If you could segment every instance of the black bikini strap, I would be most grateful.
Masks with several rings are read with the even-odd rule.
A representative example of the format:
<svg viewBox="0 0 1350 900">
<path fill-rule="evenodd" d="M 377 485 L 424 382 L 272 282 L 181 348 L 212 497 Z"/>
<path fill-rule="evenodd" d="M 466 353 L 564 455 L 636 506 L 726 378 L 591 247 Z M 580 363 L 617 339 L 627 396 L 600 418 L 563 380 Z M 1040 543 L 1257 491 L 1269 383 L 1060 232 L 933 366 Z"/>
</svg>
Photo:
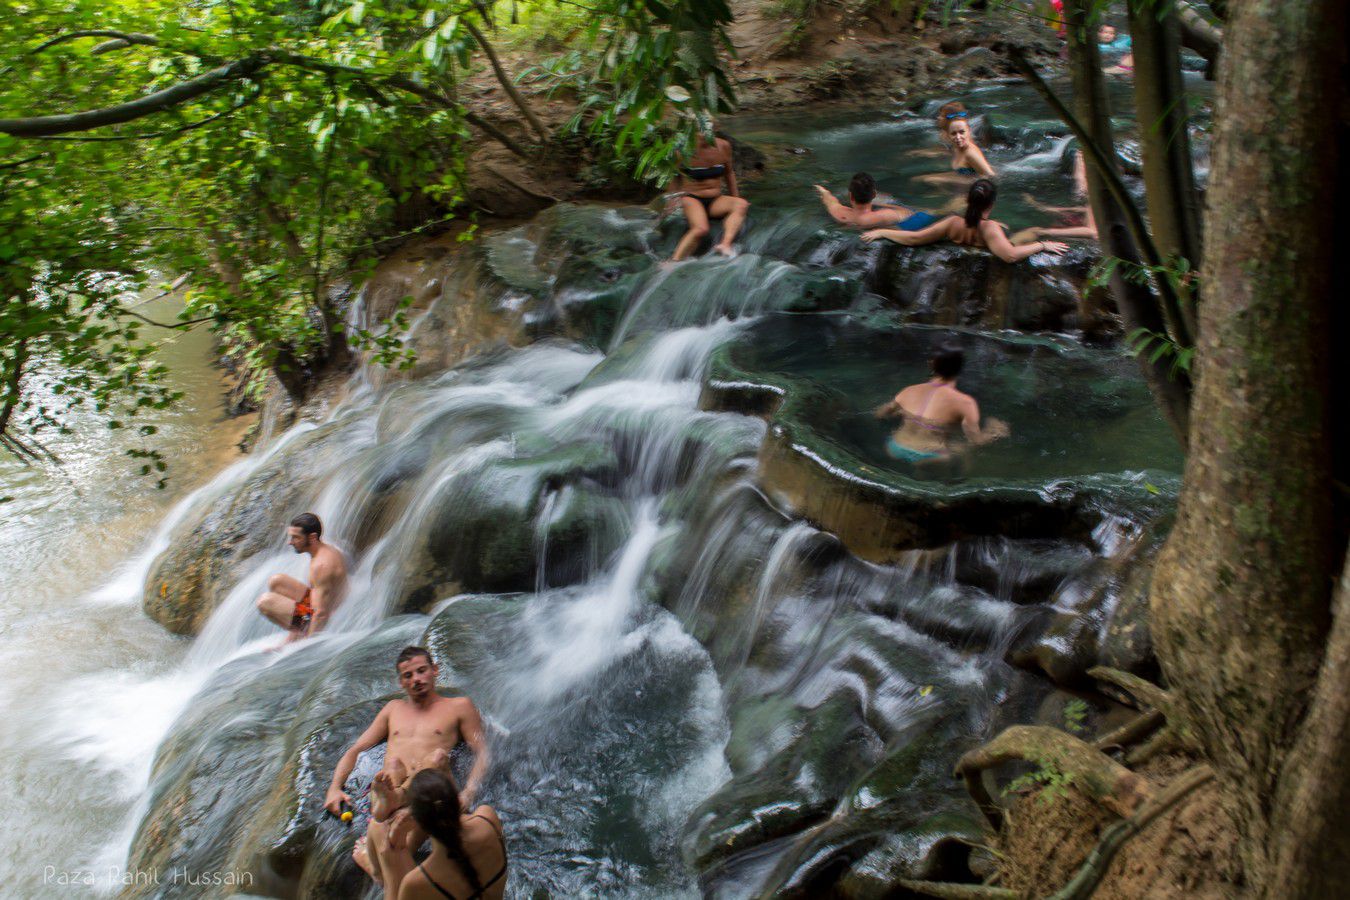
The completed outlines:
<svg viewBox="0 0 1350 900">
<path fill-rule="evenodd" d="M 453 895 L 433 879 L 420 862 L 417 867 L 429 883 L 439 891 L 442 895 L 450 900 L 457 900 Z"/>
</svg>

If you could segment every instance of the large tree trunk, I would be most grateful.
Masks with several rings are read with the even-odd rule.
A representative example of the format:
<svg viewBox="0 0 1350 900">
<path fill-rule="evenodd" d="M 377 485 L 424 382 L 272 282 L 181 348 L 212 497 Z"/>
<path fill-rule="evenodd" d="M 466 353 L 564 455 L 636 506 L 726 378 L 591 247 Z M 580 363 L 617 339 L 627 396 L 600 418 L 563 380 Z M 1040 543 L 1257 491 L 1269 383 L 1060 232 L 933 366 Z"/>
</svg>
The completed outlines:
<svg viewBox="0 0 1350 900">
<path fill-rule="evenodd" d="M 1074 114 L 1085 129 L 1090 140 L 1103 151 L 1107 165 L 1116 167 L 1115 145 L 1095 29 L 1088 11 L 1088 0 L 1068 0 L 1065 5 L 1070 70 L 1074 97 Z M 1089 196 L 1104 255 L 1124 260 L 1126 264 L 1139 265 L 1141 257 L 1119 204 L 1109 191 L 1103 174 L 1096 166 L 1087 165 Z M 1146 379 L 1163 413 L 1184 447 L 1189 433 L 1190 382 L 1185 372 L 1173 372 L 1171 361 L 1164 357 L 1154 362 L 1141 355 L 1140 362 Z M 1110 280 L 1111 293 L 1128 332 L 1143 328 L 1158 334 L 1169 333 L 1158 298 L 1146 287 L 1124 278 L 1118 269 Z"/>
<path fill-rule="evenodd" d="M 1152 592 L 1153 629 L 1161 663 L 1206 754 L 1218 772 L 1238 831 L 1247 878 L 1257 896 L 1284 899 L 1342 896 L 1350 877 L 1345 808 L 1346 729 L 1334 700 L 1346 690 L 1344 658 L 1327 654 L 1333 584 L 1346 544 L 1334 518 L 1333 458 L 1333 410 L 1344 416 L 1344 395 L 1332 380 L 1332 267 L 1339 172 L 1338 145 L 1344 96 L 1345 4 L 1342 0 L 1238 0 L 1231 5 L 1219 78 L 1213 158 L 1205 227 L 1207 245 L 1190 447 L 1176 525 L 1159 561 Z M 1333 681 L 1319 687 L 1317 713 L 1308 715 L 1319 674 Z M 1345 622 L 1339 621 L 1337 654 L 1343 654 Z"/>
<path fill-rule="evenodd" d="M 1163 257 L 1182 257 L 1195 269 L 1202 264 L 1199 197 L 1195 183 L 1189 135 L 1189 115 L 1181 72 L 1178 15 L 1168 0 L 1130 0 L 1128 5 L 1134 57 L 1134 93 L 1143 154 L 1143 169 L 1151 233 Z M 1182 313 L 1190 334 L 1196 333 L 1194 305 L 1183 300 Z"/>
</svg>

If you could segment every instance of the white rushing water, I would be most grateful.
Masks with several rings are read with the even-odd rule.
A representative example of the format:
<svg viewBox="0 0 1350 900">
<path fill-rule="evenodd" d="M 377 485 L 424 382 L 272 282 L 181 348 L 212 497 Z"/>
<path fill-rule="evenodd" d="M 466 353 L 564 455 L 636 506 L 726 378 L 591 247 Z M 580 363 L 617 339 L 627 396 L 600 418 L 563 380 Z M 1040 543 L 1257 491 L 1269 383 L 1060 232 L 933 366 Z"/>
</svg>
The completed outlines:
<svg viewBox="0 0 1350 900">
<path fill-rule="evenodd" d="M 608 354 L 547 340 L 413 383 L 362 369 L 323 421 L 304 422 L 278 434 L 264 422 L 264 448 L 246 459 L 199 449 L 229 444 L 216 407 L 160 422 L 161 445 L 187 468 L 182 492 L 156 496 L 131 483 L 92 422 L 78 432 L 68 477 L 41 480 L 16 469 L 0 470 L 16 496 L 0 533 L 0 698 L 9 716 L 0 736 L 0 774 L 12 788 L 11 820 L 20 824 L 10 852 L 0 858 L 0 881 L 24 896 L 63 896 L 67 891 L 43 880 L 44 867 L 90 875 L 94 888 L 114 889 L 149 801 L 153 756 L 199 691 L 246 688 L 310 654 L 318 670 L 386 625 L 408 596 L 409 579 L 426 564 L 417 555 L 445 511 L 534 489 L 517 472 L 548 453 L 604 448 L 605 508 L 615 539 L 584 548 L 581 574 L 550 573 L 552 534 L 577 486 L 545 484 L 531 527 L 532 592 L 481 602 L 506 623 L 494 664 L 446 675 L 472 685 L 513 763 L 527 774 L 567 752 L 569 715 L 604 717 L 604 704 L 626 702 L 645 715 L 643 692 L 671 689 L 664 721 L 600 722 L 637 745 L 674 719 L 688 745 L 655 776 L 629 758 L 633 821 L 655 839 L 653 870 L 669 863 L 688 817 L 731 778 L 727 694 L 775 694 L 763 737 L 741 748 L 748 769 L 789 748 L 811 725 L 788 712 L 848 696 L 881 735 L 923 726 L 941 701 L 929 683 L 896 675 L 892 648 L 941 668 L 948 683 L 981 691 L 1015 631 L 1014 571 L 986 596 L 957 583 L 954 553 L 933 563 L 927 550 L 891 568 L 859 566 L 836 583 L 808 588 L 806 559 L 823 535 L 805 522 L 759 522 L 746 510 L 766 508 L 749 473 L 766 427 L 760 419 L 700 409 L 701 380 L 711 354 L 789 292 L 795 280 L 834 251 L 822 244 L 809 267 L 770 258 L 765 247 L 781 237 L 813 232 L 791 216 L 765 220 L 734 260 L 708 259 L 650 273 L 622 308 Z M 274 572 L 307 578 L 307 561 L 285 546 L 284 522 L 301 509 L 270 509 L 257 518 L 276 528 L 263 549 L 239 561 L 196 639 L 171 637 L 140 612 L 141 593 L 155 558 L 185 536 L 178 526 L 263 468 L 303 444 L 306 488 L 297 503 L 324 519 L 327 539 L 351 553 L 349 595 L 320 639 L 273 652 L 281 633 L 258 614 L 254 603 Z M 562 840 L 533 842 L 535 833 L 564 832 L 575 820 L 548 818 L 572 791 L 599 805 L 608 771 L 544 772 L 521 803 L 525 865 L 628 888 L 642 883 L 639 863 L 585 855 Z M 924 630 L 958 606 L 999 648 L 985 659 Z M 215 395 L 205 344 L 196 345 L 186 385 L 189 398 Z M 728 567 L 743 564 L 757 571 L 744 597 L 718 597 L 714 585 Z M 719 616 L 722 601 L 734 608 L 729 629 L 701 643 L 681 624 Z M 887 124 L 838 131 L 844 144 L 877 132 L 911 135 L 918 124 Z M 1066 147 L 1059 143 L 1016 164 L 1048 174 Z M 389 498 L 379 493 L 389 481 L 398 491 L 373 539 L 361 530 Z M 698 534 L 679 508 L 699 485 L 703 531 Z M 690 872 L 659 875 L 672 894 L 693 895 Z M 674 613 L 654 602 L 661 574 L 670 576 Z M 1095 537 L 1106 552 L 1122 540 L 1123 526 L 1103 527 Z M 687 550 L 685 570 L 662 573 L 672 547 Z M 472 598 L 437 595 L 424 605 L 440 612 Z M 515 234 L 508 248 L 532 259 L 535 245 Z M 537 741 L 539 755 L 511 741 L 513 734 Z M 1002 565 L 1004 548 L 990 545 L 990 566 Z M 829 654 L 856 638 L 859 646 L 833 659 Z M 241 701 L 238 718 L 261 715 Z M 872 615 L 886 601 L 897 612 Z"/>
</svg>

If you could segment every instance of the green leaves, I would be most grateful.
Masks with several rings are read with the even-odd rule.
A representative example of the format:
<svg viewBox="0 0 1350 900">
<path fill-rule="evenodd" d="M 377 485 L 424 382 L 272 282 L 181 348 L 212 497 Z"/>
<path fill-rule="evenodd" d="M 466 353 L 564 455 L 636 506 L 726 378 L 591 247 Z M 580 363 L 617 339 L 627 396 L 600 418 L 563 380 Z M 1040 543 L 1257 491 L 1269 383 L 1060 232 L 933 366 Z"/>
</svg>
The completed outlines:
<svg viewBox="0 0 1350 900">
<path fill-rule="evenodd" d="M 151 280 L 190 275 L 183 313 L 171 327 L 210 326 L 261 393 L 268 368 L 287 385 L 350 341 L 384 365 L 409 366 L 407 309 L 349 334 L 344 311 L 325 286 L 361 283 L 376 248 L 413 207 L 432 210 L 427 220 L 446 222 L 461 199 L 469 136 L 456 91 L 481 51 L 472 29 L 492 30 L 493 6 L 461 0 L 361 0 L 279 5 L 248 0 L 187 5 L 169 2 L 32 4 L 0 0 L 0 108 L 10 117 L 105 109 L 239 60 L 264 61 L 242 76 L 137 120 L 51 141 L 0 139 L 0 445 L 34 458 L 43 431 L 64 428 L 64 410 L 91 406 L 115 426 L 153 439 L 154 429 L 136 422 L 137 411 L 174 402 L 152 353 L 159 333 L 124 304 Z M 598 148 L 602 166 L 652 180 L 668 177 L 706 115 L 733 108 L 733 91 L 720 62 L 731 47 L 723 30 L 732 18 L 725 0 L 601 0 L 587 15 L 540 1 L 525 12 L 566 17 L 574 46 L 541 73 L 544 80 L 577 89 L 581 104 L 572 125 Z M 107 36 L 73 38 L 32 51 L 47 39 L 93 28 L 148 37 L 92 52 Z M 142 458 L 148 476 L 164 472 L 151 447 Z"/>
<path fill-rule="evenodd" d="M 645 0 L 600 0 L 586 29 L 584 48 L 570 51 L 546 63 L 536 72 L 554 90 L 576 91 L 580 104 L 567 129 L 587 138 L 605 167 L 641 179 L 660 183 L 674 176 L 679 157 L 687 151 L 700 127 L 708 131 L 708 116 L 735 109 L 734 89 L 722 66 L 722 55 L 732 51 L 724 29 L 732 20 L 730 9 L 720 0 L 682 0 L 668 4 Z"/>
<path fill-rule="evenodd" d="M 1168 336 L 1151 331 L 1145 328 L 1137 328 L 1126 337 L 1126 344 L 1136 356 L 1148 355 L 1148 361 L 1153 365 L 1166 358 L 1171 358 L 1171 373 L 1174 378 L 1181 372 L 1189 373 L 1195 351 L 1195 347 L 1184 347 L 1179 345 Z"/>
</svg>

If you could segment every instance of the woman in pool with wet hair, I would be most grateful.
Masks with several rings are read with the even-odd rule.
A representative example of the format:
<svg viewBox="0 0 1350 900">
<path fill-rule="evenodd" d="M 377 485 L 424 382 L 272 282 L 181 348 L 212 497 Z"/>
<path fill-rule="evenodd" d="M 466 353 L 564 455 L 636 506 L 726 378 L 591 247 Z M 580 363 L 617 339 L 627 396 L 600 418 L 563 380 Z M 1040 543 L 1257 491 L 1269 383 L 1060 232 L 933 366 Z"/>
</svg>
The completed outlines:
<svg viewBox="0 0 1350 900">
<path fill-rule="evenodd" d="M 963 216 L 951 215 L 917 231 L 905 231 L 897 229 L 873 229 L 862 234 L 862 240 L 869 243 L 880 238 L 907 246 L 922 246 L 947 240 L 959 244 L 984 248 L 1005 262 L 1014 263 L 1024 260 L 1040 252 L 1059 254 L 1067 250 L 1067 245 L 1057 241 L 1041 240 L 1021 246 L 1014 246 L 1009 240 L 1000 224 L 989 219 L 997 194 L 996 186 L 988 179 L 978 179 L 970 188 L 967 197 L 967 206 Z"/>
<path fill-rule="evenodd" d="M 469 816 L 461 810 L 459 790 L 452 777 L 442 770 L 425 768 L 412 778 L 408 788 L 408 805 L 411 816 L 432 840 L 431 855 L 405 876 L 397 891 L 398 900 L 500 900 L 506 891 L 507 853 L 500 819 L 490 806 L 481 805 Z"/>
<path fill-rule="evenodd" d="M 954 101 L 943 105 L 938 111 L 936 119 L 940 139 L 950 154 L 950 171 L 916 176 L 916 180 L 932 184 L 965 184 L 970 177 L 994 178 L 996 173 L 975 141 L 970 125 L 970 113 L 962 103 Z"/>
<path fill-rule="evenodd" d="M 958 347 L 941 346 L 935 350 L 931 360 L 932 376 L 930 380 L 904 388 L 890 401 L 874 410 L 878 418 L 903 416 L 904 422 L 886 441 L 887 454 L 895 459 L 916 463 L 950 458 L 954 452 L 950 439 L 959 428 L 969 445 L 980 445 L 1008 436 L 1009 430 L 1005 422 L 990 417 L 982 428 L 979 407 L 974 398 L 956 389 L 956 380 L 963 367 L 964 354 Z"/>
</svg>

